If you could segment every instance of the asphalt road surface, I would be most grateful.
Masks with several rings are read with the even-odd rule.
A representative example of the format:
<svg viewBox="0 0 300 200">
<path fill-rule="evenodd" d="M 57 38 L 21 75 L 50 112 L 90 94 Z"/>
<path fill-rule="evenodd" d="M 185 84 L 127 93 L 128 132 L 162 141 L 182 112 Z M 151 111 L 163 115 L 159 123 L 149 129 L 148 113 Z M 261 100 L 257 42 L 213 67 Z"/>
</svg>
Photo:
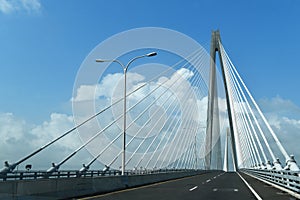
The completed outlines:
<svg viewBox="0 0 300 200">
<path fill-rule="evenodd" d="M 225 200 L 227 199 L 232 200 L 268 199 L 275 200 L 291 200 L 296 199 L 288 194 L 263 183 L 251 177 L 244 174 L 240 174 L 243 178 L 250 186 L 254 192 L 253 193 L 242 179 L 237 173 L 231 172 L 223 173 L 225 172 L 212 172 L 190 177 L 183 178 L 159 183 L 149 185 L 140 187 L 123 190 L 110 193 L 83 198 L 83 199 L 116 200 L 193 200 L 218 200 L 216 199 Z"/>
</svg>

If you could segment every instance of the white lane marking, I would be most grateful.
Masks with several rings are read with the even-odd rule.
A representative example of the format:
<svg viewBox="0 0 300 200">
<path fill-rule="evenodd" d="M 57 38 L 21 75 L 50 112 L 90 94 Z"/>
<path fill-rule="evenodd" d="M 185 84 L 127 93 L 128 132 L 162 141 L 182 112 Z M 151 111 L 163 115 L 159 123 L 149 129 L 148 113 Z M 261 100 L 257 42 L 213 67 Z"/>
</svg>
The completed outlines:
<svg viewBox="0 0 300 200">
<path fill-rule="evenodd" d="M 298 199 L 300 199 L 300 194 L 289 190 L 281 186 L 274 184 L 273 183 L 260 178 L 254 176 L 246 172 L 242 172 L 245 174 L 255 179 L 260 180 L 260 181 L 265 183 L 271 185 L 271 186 L 283 191 L 286 192 L 295 197 Z"/>
<path fill-rule="evenodd" d="M 189 191 L 192 191 L 198 188 L 198 186 L 196 186 L 194 187 L 189 189 Z"/>
<path fill-rule="evenodd" d="M 237 173 L 243 181 L 254 195 L 258 200 L 262 200 L 262 199 L 257 193 L 249 184 L 238 172 Z"/>
<path fill-rule="evenodd" d="M 212 178 L 213 179 L 219 178 L 218 177 L 223 175 L 224 174 L 225 174 L 225 172 L 220 174 L 219 174 Z M 204 182 L 201 183 L 203 184 L 207 183 L 211 181 L 211 179 L 209 179 Z"/>
<path fill-rule="evenodd" d="M 224 175 L 222 174 L 226 174 L 224 173 L 226 172 L 219 174 L 218 175 L 212 178 L 213 179 L 219 178 L 217 177 Z M 211 179 L 207 179 L 209 180 L 207 180 L 204 182 L 201 183 L 204 184 L 205 184 L 211 181 Z"/>
<path fill-rule="evenodd" d="M 233 192 L 231 191 L 235 192 L 237 192 L 240 191 L 236 188 L 223 188 L 217 189 L 219 188 L 215 188 L 214 187 L 213 192 L 221 191 L 219 192 Z"/>
</svg>

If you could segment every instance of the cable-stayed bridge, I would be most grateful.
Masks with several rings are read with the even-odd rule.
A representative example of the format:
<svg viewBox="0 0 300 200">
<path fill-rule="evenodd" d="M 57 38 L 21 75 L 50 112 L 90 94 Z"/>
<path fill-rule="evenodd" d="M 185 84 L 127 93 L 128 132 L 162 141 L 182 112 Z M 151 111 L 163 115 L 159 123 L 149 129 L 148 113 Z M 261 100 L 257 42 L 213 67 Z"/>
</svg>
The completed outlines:
<svg viewBox="0 0 300 200">
<path fill-rule="evenodd" d="M 192 199 L 254 199 L 282 198 L 300 197 L 299 169 L 292 152 L 287 152 L 248 89 L 237 69 L 230 59 L 222 44 L 219 31 L 213 31 L 209 58 L 200 50 L 195 51 L 186 58 L 179 61 L 170 68 L 166 68 L 150 75 L 145 79 L 140 78 L 138 73 L 127 73 L 128 66 L 137 59 L 154 56 L 155 52 L 133 58 L 126 66 L 118 60 L 107 60 L 97 59 L 98 64 L 109 62 L 121 65 L 124 71 L 123 79 L 115 88 L 109 104 L 104 105 L 91 116 L 83 116 L 76 120 L 77 125 L 15 162 L 4 161 L 4 166 L 0 173 L 0 197 L 10 199 L 42 199 L 65 198 L 90 195 L 153 183 L 157 184 L 134 190 L 108 194 L 117 199 L 138 198 L 160 198 L 162 194 L 167 198 Z M 56 143 L 67 137 L 73 137 L 78 131 L 81 135 L 82 144 L 70 154 L 50 164 L 48 169 L 36 170 L 28 161 Z M 84 149 L 88 149 L 94 158 L 78 167 L 78 170 L 61 170 L 62 166 L 78 155 Z M 94 198 L 107 198 L 102 195 Z M 175 179 L 165 183 L 158 182 Z M 152 196 L 143 196 L 150 192 Z M 22 165 L 27 170 L 20 170 Z M 152 193 L 161 190 L 163 193 Z M 171 187 L 175 190 L 165 189 Z"/>
</svg>

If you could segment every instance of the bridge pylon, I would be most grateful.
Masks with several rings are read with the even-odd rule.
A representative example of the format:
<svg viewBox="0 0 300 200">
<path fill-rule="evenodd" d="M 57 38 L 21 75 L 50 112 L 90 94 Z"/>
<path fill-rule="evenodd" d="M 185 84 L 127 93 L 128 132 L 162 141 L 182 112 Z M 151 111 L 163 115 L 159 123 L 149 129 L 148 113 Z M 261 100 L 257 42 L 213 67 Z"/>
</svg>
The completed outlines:
<svg viewBox="0 0 300 200">
<path fill-rule="evenodd" d="M 232 113 L 230 100 L 229 95 L 229 91 L 228 91 L 224 68 L 222 54 L 221 56 L 220 49 L 221 39 L 219 30 L 215 30 L 217 31 L 212 31 L 210 51 L 211 60 L 210 61 L 210 76 L 208 98 L 207 123 L 206 135 L 205 160 L 205 169 L 207 170 L 215 168 L 218 169 L 222 169 L 221 141 L 220 136 L 219 118 L 218 99 L 217 83 L 216 74 L 216 53 L 218 52 L 220 64 L 221 65 L 224 87 L 226 95 L 226 102 L 229 121 L 229 131 L 231 139 L 232 145 L 233 163 L 235 169 L 237 166 L 237 157 L 235 144 L 234 129 Z M 216 162 L 216 167 L 212 167 L 212 160 L 213 156 Z M 215 141 L 215 144 L 212 142 Z"/>
</svg>

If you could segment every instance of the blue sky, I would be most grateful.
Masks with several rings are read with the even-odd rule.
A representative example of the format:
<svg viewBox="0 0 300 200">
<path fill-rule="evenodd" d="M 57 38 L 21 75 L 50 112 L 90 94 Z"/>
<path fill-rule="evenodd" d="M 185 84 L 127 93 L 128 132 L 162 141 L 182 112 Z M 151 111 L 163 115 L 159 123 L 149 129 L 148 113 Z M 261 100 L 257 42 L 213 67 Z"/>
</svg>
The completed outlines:
<svg viewBox="0 0 300 200">
<path fill-rule="evenodd" d="M 63 113 L 71 116 L 71 107 L 70 100 L 77 71 L 84 59 L 92 49 L 102 41 L 115 34 L 129 29 L 141 27 L 162 27 L 172 29 L 183 33 L 193 38 L 209 50 L 211 30 L 220 29 L 223 44 L 255 98 L 261 100 L 261 104 L 266 106 L 266 111 L 271 112 L 272 106 L 279 107 L 283 104 L 289 105 L 299 112 L 300 100 L 300 95 L 298 87 L 300 83 L 300 69 L 297 55 L 300 50 L 300 31 L 299 14 L 300 0 L 272 1 L 242 1 L 234 0 L 224 1 L 192 0 L 180 1 L 176 0 L 170 1 L 153 0 L 149 1 L 119 0 L 102 1 L 96 0 L 26 0 L 0 0 L 0 59 L 1 63 L 0 68 L 0 113 L 12 113 L 14 119 L 18 119 L 22 122 L 37 125 L 42 124 L 49 120 L 52 113 Z M 7 3 L 11 4 L 8 8 Z"/>
<path fill-rule="evenodd" d="M 0 103 L 0 112 L 12 112 L 21 117 L 33 122 L 44 120 L 51 112 L 68 110 L 66 105 L 72 94 L 72 88 L 76 73 L 81 63 L 88 53 L 99 43 L 114 34 L 133 28 L 149 26 L 170 28 L 181 32 L 193 38 L 209 50 L 210 30 L 220 29 L 223 42 L 225 47 L 256 98 L 270 98 L 278 95 L 299 105 L 300 99 L 298 91 L 300 69 L 295 59 L 299 50 L 299 34 L 300 30 L 299 15 L 300 2 L 296 0 L 280 1 L 225 1 L 153 1 L 149 2 L 145 1 L 68 1 L 47 0 L 39 2 L 40 6 L 37 10 L 28 10 L 20 8 L 6 13 L 0 12 L 0 35 L 2 39 L 0 47 L 1 54 L 0 91 L 2 95 Z"/>
<path fill-rule="evenodd" d="M 298 0 L 278 1 L 218 1 L 158 1 L 145 2 L 135 1 L 67 1 L 46 0 L 40 2 L 40 7 L 36 10 L 19 9 L 6 13 L 0 13 L 0 35 L 2 39 L 0 47 L 1 54 L 0 91 L 3 95 L 0 102 L 0 111 L 13 113 L 32 122 L 44 120 L 52 112 L 65 110 L 69 99 L 72 94 L 72 88 L 76 73 L 81 63 L 85 57 L 96 45 L 110 36 L 119 32 L 134 28 L 147 26 L 162 27 L 173 29 L 181 32 L 193 38 L 208 49 L 211 30 L 220 29 L 223 42 L 225 47 L 256 98 L 270 98 L 278 95 L 284 99 L 288 99 L 299 105 L 300 99 L 298 91 L 300 70 L 295 59 L 299 50 L 299 38 L 300 26 L 298 13 L 300 5 Z"/>
</svg>

